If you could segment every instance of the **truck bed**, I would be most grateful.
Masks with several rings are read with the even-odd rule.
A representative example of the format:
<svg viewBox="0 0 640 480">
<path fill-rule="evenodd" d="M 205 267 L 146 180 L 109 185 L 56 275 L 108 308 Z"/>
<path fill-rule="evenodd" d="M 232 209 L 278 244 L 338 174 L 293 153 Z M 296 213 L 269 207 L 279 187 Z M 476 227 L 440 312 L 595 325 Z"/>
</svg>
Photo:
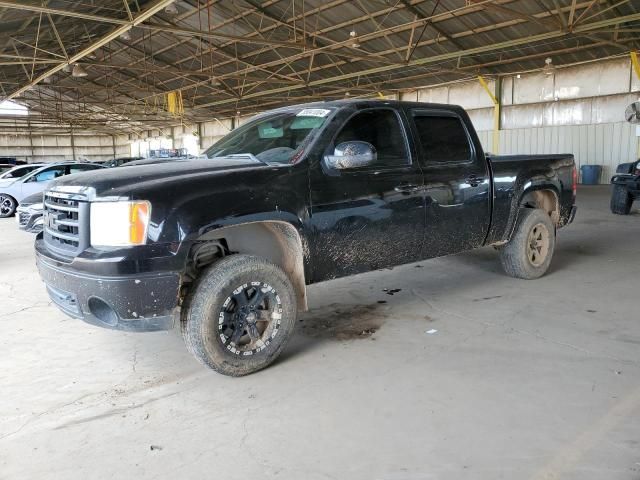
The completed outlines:
<svg viewBox="0 0 640 480">
<path fill-rule="evenodd" d="M 574 203 L 573 178 L 575 165 L 573 154 L 543 154 L 541 155 L 487 155 L 493 179 L 493 201 L 491 225 L 486 244 L 492 244 L 508 240 L 515 225 L 519 203 L 525 189 L 531 188 L 535 190 L 537 184 L 546 188 L 551 184 L 554 188 L 560 207 L 560 218 L 559 227 L 569 222 L 572 207 Z"/>
</svg>

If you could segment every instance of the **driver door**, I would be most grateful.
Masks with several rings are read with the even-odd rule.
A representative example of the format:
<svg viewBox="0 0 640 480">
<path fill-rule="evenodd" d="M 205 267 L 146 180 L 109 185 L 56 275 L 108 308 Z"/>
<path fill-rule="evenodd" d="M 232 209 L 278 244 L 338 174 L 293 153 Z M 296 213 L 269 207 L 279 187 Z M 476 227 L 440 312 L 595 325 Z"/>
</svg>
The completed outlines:
<svg viewBox="0 0 640 480">
<path fill-rule="evenodd" d="M 374 146 L 378 159 L 368 166 L 337 170 L 331 169 L 324 160 L 315 165 L 310 173 L 311 204 L 309 238 L 313 261 L 313 282 L 334 278 L 415 261 L 421 258 L 425 224 L 424 185 L 423 173 L 409 144 L 403 119 L 397 111 L 389 108 L 372 108 L 359 111 L 349 118 L 338 132 L 327 152 L 332 153 L 336 145 L 350 141 L 364 141 Z"/>
</svg>

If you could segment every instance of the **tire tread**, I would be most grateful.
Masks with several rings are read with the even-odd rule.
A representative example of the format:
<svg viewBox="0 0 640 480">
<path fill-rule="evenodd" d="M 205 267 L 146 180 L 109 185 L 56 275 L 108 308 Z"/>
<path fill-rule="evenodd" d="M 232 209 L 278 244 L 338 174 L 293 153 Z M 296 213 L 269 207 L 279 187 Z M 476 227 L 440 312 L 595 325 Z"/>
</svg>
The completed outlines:
<svg viewBox="0 0 640 480">
<path fill-rule="evenodd" d="M 550 264 L 555 248 L 555 228 L 549 216 L 543 209 L 522 208 L 519 217 L 516 229 L 512 237 L 507 244 L 500 249 L 500 260 L 505 273 L 515 278 L 526 279 L 535 279 L 540 277 L 546 273 Z M 545 223 L 550 233 L 550 239 L 549 252 L 543 264 L 538 267 L 536 267 L 529 262 L 526 253 L 526 245 L 530 229 L 538 223 Z"/>
<path fill-rule="evenodd" d="M 268 366 L 279 356 L 293 331 L 296 319 L 296 303 L 295 292 L 285 272 L 278 266 L 258 257 L 247 255 L 230 255 L 218 261 L 206 269 L 193 284 L 183 304 L 180 329 L 188 350 L 204 365 L 222 374 L 230 376 L 241 376 L 253 373 Z M 290 309 L 283 317 L 280 328 L 282 337 L 274 348 L 250 357 L 241 357 L 233 361 L 225 357 L 227 354 L 221 344 L 216 341 L 211 343 L 209 351 L 205 346 L 204 323 L 208 318 L 209 308 L 223 302 L 223 289 L 231 277 L 261 270 L 279 282 L 285 291 L 279 288 L 278 292 L 283 303 L 283 309 Z"/>
</svg>

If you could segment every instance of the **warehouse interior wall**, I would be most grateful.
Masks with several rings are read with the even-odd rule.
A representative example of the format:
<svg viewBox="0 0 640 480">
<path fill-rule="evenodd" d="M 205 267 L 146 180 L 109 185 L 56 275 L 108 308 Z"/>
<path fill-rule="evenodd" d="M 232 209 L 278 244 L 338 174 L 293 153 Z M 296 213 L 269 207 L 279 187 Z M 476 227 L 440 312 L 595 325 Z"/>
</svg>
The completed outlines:
<svg viewBox="0 0 640 480">
<path fill-rule="evenodd" d="M 0 157 L 11 157 L 31 163 L 82 160 L 95 162 L 104 161 L 117 157 L 128 156 L 130 151 L 129 138 L 125 135 L 113 136 L 82 132 L 76 132 L 72 137 L 69 133 L 53 134 L 39 134 L 23 131 L 4 133 L 0 132 Z"/>
<path fill-rule="evenodd" d="M 400 98 L 404 100 L 458 104 L 467 110 L 486 152 L 505 154 L 529 154 L 573 153 L 578 165 L 602 165 L 601 183 L 608 183 L 618 163 L 635 161 L 640 155 L 640 130 L 625 121 L 624 110 L 630 103 L 640 100 L 640 81 L 634 71 L 629 57 L 620 58 L 555 69 L 548 76 L 541 72 L 524 73 L 501 78 L 499 87 L 496 79 L 486 78 L 489 89 L 500 98 L 500 124 L 498 150 L 493 146 L 494 102 L 477 80 L 402 92 Z"/>
<path fill-rule="evenodd" d="M 487 152 L 503 154 L 521 154 L 573 153 L 578 165 L 600 165 L 604 168 L 599 182 L 607 184 L 618 163 L 633 161 L 640 156 L 640 129 L 625 122 L 624 111 L 627 105 L 640 99 L 640 82 L 628 56 L 567 67 L 556 67 L 549 75 L 538 71 L 494 78 L 486 76 L 487 87 L 500 99 L 500 125 L 497 148 L 493 145 L 494 115 L 494 102 L 477 79 L 399 92 L 385 92 L 387 98 L 460 105 L 466 109 Z M 0 156 L 12 156 L 30 161 L 56 161 L 76 158 L 97 161 L 123 156 L 146 156 L 150 150 L 161 148 L 186 148 L 192 154 L 201 153 L 233 129 L 247 121 L 250 115 L 231 119 L 213 119 L 207 122 L 148 131 L 143 135 L 117 136 L 89 134 L 79 131 L 74 134 L 72 146 L 70 134 L 45 135 L 25 132 L 0 133 Z"/>
</svg>

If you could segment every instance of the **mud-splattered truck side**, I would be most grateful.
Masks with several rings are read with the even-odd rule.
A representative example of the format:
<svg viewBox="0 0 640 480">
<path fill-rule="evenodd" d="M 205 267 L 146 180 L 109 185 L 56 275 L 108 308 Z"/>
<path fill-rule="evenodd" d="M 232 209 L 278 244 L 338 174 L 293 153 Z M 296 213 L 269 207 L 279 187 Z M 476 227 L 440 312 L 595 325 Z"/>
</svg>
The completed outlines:
<svg viewBox="0 0 640 480">
<path fill-rule="evenodd" d="M 189 350 L 204 364 L 226 375 L 244 375 L 268 366 L 281 352 L 294 329 L 297 311 L 307 309 L 306 286 L 318 282 L 491 245 L 496 247 L 505 272 L 517 278 L 532 279 L 545 274 L 553 255 L 557 229 L 571 222 L 575 214 L 576 173 L 572 155 L 486 156 L 465 110 L 449 105 L 378 101 L 338 101 L 286 107 L 264 113 L 229 134 L 204 152 L 207 158 L 111 169 L 60 180 L 45 195 L 44 231 L 35 241 L 38 268 L 53 301 L 65 313 L 99 326 L 130 331 L 154 331 L 179 325 Z"/>
</svg>

